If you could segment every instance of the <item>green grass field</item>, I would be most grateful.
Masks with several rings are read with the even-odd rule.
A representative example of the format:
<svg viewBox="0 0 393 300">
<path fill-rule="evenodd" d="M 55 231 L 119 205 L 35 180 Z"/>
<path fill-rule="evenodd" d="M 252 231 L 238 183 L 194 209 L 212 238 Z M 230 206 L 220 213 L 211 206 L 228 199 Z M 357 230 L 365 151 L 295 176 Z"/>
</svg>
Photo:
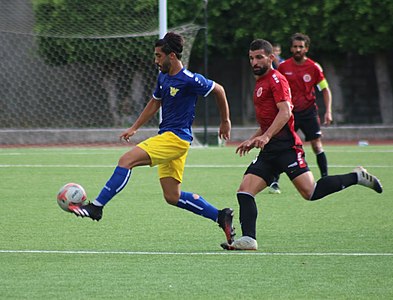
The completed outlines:
<svg viewBox="0 0 393 300">
<path fill-rule="evenodd" d="M 281 178 L 282 195 L 269 195 L 266 190 L 257 196 L 259 214 L 257 228 L 259 250 L 252 252 L 230 252 L 222 250 L 218 245 L 226 239 L 220 228 L 211 221 L 166 204 L 162 196 L 156 168 L 142 167 L 134 169 L 130 182 L 124 190 L 106 206 L 103 219 L 99 222 L 78 218 L 61 210 L 56 203 L 56 195 L 60 187 L 67 182 L 76 182 L 84 185 L 90 199 L 95 197 L 111 174 L 119 157 L 128 148 L 16 148 L 0 149 L 1 206 L 0 211 L 0 299 L 393 299 L 393 146 L 326 146 L 330 174 L 346 173 L 358 165 L 362 165 L 379 177 L 384 186 L 384 194 L 379 194 L 360 186 L 354 186 L 315 202 L 307 202 L 300 197 L 284 174 Z M 198 193 L 219 208 L 230 206 L 235 209 L 235 224 L 237 235 L 241 235 L 238 217 L 238 207 L 235 195 L 246 167 L 256 154 L 255 150 L 243 159 L 235 155 L 233 147 L 213 148 L 191 148 L 187 163 L 182 190 Z M 311 149 L 306 146 L 307 160 L 315 176 L 320 177 Z"/>
</svg>

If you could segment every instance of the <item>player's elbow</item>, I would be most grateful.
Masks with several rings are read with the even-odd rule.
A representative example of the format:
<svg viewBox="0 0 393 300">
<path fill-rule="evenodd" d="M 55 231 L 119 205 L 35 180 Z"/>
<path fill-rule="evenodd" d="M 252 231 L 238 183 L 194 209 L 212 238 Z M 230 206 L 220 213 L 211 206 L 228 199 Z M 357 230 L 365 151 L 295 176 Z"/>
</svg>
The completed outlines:
<svg viewBox="0 0 393 300">
<path fill-rule="evenodd" d="M 291 104 L 289 102 L 285 101 L 282 101 L 277 104 L 278 111 L 279 110 L 278 114 L 280 115 L 281 119 L 288 121 L 290 118 L 292 114 Z"/>
<path fill-rule="evenodd" d="M 287 120 L 289 120 L 292 114 L 293 113 L 289 110 L 285 110 L 287 111 L 284 111 L 284 115 Z"/>
<path fill-rule="evenodd" d="M 214 85 L 213 93 L 216 95 L 225 95 L 225 91 L 224 87 L 216 82 L 215 83 L 215 87 Z"/>
<path fill-rule="evenodd" d="M 279 115 L 280 113 L 281 120 L 282 120 L 284 124 L 289 121 L 290 118 L 292 114 L 290 110 L 284 109 L 282 110 L 280 110 Z"/>
</svg>

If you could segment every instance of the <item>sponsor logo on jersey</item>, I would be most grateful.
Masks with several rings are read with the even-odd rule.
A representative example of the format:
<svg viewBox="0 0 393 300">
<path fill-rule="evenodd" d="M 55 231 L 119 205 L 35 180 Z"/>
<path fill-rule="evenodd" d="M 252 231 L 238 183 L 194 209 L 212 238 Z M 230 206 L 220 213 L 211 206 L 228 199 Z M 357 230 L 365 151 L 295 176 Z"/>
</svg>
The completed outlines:
<svg viewBox="0 0 393 300">
<path fill-rule="evenodd" d="M 257 94 L 257 97 L 260 97 L 261 96 L 263 91 L 262 87 L 259 87 L 256 94 Z"/>
<path fill-rule="evenodd" d="M 307 74 L 306 73 L 303 77 L 304 82 L 310 82 L 311 80 L 311 75 Z"/>
<path fill-rule="evenodd" d="M 173 97 L 176 95 L 179 90 L 179 89 L 172 87 L 170 87 L 170 95 Z"/>
</svg>

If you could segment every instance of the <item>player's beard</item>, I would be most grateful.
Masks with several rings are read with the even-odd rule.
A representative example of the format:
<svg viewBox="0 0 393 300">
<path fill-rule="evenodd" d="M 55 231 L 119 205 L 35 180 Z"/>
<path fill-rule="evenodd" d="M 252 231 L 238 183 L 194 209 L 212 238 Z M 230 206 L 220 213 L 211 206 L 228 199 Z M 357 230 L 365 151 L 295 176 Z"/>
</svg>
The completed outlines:
<svg viewBox="0 0 393 300">
<path fill-rule="evenodd" d="M 266 66 L 262 66 L 264 67 L 253 68 L 253 74 L 259 76 L 263 75 L 268 71 L 268 67 Z"/>
<path fill-rule="evenodd" d="M 303 59 L 304 57 L 305 56 L 300 53 L 295 53 L 293 56 L 294 60 L 297 62 L 301 62 Z"/>
<path fill-rule="evenodd" d="M 168 73 L 170 69 L 171 65 L 170 61 L 168 60 L 170 59 L 165 59 L 162 64 L 162 66 L 159 66 L 160 71 L 163 73 Z"/>
</svg>

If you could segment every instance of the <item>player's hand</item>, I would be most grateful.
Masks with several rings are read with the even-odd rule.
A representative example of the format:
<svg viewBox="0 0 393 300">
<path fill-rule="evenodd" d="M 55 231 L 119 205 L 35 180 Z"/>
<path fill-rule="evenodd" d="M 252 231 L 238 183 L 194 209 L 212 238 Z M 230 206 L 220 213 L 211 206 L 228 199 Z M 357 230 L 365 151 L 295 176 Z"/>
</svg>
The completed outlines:
<svg viewBox="0 0 393 300">
<path fill-rule="evenodd" d="M 260 148 L 262 150 L 267 143 L 269 142 L 269 138 L 267 136 L 263 135 L 261 136 L 256 137 L 252 140 L 252 144 L 253 144 L 255 148 Z"/>
<path fill-rule="evenodd" d="M 241 157 L 248 153 L 253 147 L 252 140 L 247 140 L 243 142 L 236 148 L 236 152 L 234 153 L 238 153 L 240 156 Z"/>
<path fill-rule="evenodd" d="M 123 140 L 127 142 L 130 142 L 130 137 L 134 135 L 136 132 L 136 130 L 131 127 L 126 130 L 119 136 L 120 140 Z"/>
<path fill-rule="evenodd" d="M 332 116 L 331 112 L 326 112 L 324 116 L 324 121 L 323 125 L 329 126 L 332 122 Z"/>
<path fill-rule="evenodd" d="M 229 140 L 230 138 L 231 125 L 231 121 L 230 120 L 226 120 L 221 122 L 218 135 L 220 139 Z"/>
</svg>

